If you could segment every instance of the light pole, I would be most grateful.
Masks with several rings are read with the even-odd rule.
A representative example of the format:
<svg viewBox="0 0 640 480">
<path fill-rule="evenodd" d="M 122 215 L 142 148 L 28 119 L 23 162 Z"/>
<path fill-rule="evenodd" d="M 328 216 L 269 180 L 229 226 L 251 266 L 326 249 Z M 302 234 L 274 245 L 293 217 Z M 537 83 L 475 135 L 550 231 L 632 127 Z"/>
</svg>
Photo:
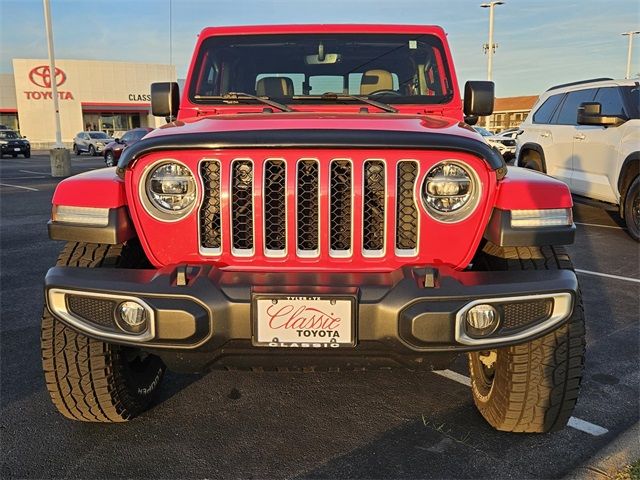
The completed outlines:
<svg viewBox="0 0 640 480">
<path fill-rule="evenodd" d="M 629 31 L 621 34 L 629 37 L 628 42 L 628 49 L 627 60 L 626 73 L 625 78 L 630 80 L 631 76 L 631 70 L 632 54 L 633 36 L 640 34 L 640 31 Z"/>
<path fill-rule="evenodd" d="M 498 0 L 496 1 L 491 1 L 488 3 L 484 3 L 480 5 L 483 8 L 489 8 L 489 39 L 488 44 L 484 44 L 484 51 L 488 54 L 487 75 L 487 80 L 492 80 L 493 58 L 497 44 L 493 44 L 494 16 L 494 8 L 495 6 L 504 4 L 504 2 Z"/>
<path fill-rule="evenodd" d="M 43 0 L 45 23 L 49 60 L 49 77 L 52 90 L 52 97 L 54 106 L 54 110 L 56 134 L 56 141 L 53 148 L 50 152 L 51 175 L 54 177 L 62 177 L 71 175 L 69 152 L 62 143 L 58 93 L 57 88 L 57 77 L 56 73 L 52 26 L 50 6 L 49 0 Z"/>
</svg>

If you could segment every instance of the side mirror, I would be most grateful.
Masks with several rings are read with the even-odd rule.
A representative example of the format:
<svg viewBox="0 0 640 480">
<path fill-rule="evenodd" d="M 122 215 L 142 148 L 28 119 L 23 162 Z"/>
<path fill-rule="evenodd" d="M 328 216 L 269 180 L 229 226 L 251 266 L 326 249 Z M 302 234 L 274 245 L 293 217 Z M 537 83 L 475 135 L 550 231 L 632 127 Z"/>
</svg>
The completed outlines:
<svg viewBox="0 0 640 480">
<path fill-rule="evenodd" d="M 467 81 L 465 85 L 464 102 L 464 113 L 466 117 L 475 116 L 487 116 L 493 114 L 495 95 L 494 91 L 495 87 L 494 83 L 490 81 Z"/>
<path fill-rule="evenodd" d="M 601 104 L 597 102 L 584 102 L 579 106 L 577 114 L 577 123 L 580 125 L 601 126 L 605 127 L 612 126 L 618 126 L 625 122 L 628 119 L 618 116 L 609 116 L 601 114 Z"/>
<path fill-rule="evenodd" d="M 159 117 L 175 117 L 179 110 L 179 85 L 175 82 L 159 82 L 151 84 L 151 97 L 152 115 Z"/>
<path fill-rule="evenodd" d="M 119 144 L 120 142 L 121 144 L 120 139 L 121 138 L 116 138 L 118 137 L 114 138 L 114 142 Z"/>
</svg>

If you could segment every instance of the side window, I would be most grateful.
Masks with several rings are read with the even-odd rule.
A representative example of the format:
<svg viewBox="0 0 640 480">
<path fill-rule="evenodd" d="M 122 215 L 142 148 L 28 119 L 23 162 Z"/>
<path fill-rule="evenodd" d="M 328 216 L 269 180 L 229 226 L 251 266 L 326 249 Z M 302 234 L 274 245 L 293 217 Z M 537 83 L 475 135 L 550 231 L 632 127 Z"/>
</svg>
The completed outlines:
<svg viewBox="0 0 640 480">
<path fill-rule="evenodd" d="M 121 141 L 126 143 L 127 142 L 131 141 L 133 137 L 133 134 L 129 133 L 126 133 L 122 136 Z"/>
<path fill-rule="evenodd" d="M 555 124 L 572 125 L 577 125 L 577 110 L 581 103 L 593 101 L 597 89 L 586 89 L 568 93 L 561 107 L 556 119 L 553 123 Z"/>
<path fill-rule="evenodd" d="M 316 75 L 309 77 L 309 83 L 311 91 L 311 95 L 321 95 L 327 92 L 342 93 L 344 88 L 343 85 L 344 77 L 337 75 Z"/>
<path fill-rule="evenodd" d="M 562 93 L 550 97 L 537 109 L 533 117 L 533 123 L 538 124 L 546 124 L 550 123 L 550 120 L 558 105 L 563 97 Z"/>
<path fill-rule="evenodd" d="M 601 115 L 618 116 L 624 116 L 624 111 L 623 102 L 617 87 L 611 87 L 609 88 L 600 88 L 597 93 L 594 101 L 601 103 Z"/>
</svg>

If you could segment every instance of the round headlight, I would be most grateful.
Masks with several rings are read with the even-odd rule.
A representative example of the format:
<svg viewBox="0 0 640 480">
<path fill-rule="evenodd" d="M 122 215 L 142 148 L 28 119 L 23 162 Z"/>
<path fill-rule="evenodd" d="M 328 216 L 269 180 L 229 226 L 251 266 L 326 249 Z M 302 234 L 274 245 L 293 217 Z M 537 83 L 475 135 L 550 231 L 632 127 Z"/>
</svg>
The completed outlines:
<svg viewBox="0 0 640 480">
<path fill-rule="evenodd" d="M 457 162 L 446 161 L 436 164 L 427 174 L 424 181 L 422 196 L 427 211 L 437 220 L 445 222 L 456 222 L 465 218 L 473 211 L 478 198 L 478 187 L 476 179 L 469 169 Z"/>
<path fill-rule="evenodd" d="M 145 187 L 147 197 L 153 207 L 164 213 L 174 216 L 180 216 L 186 214 L 194 204 L 196 199 L 196 186 L 194 177 L 190 170 L 183 164 L 171 161 L 167 161 L 153 168 L 148 174 L 146 178 Z"/>
</svg>

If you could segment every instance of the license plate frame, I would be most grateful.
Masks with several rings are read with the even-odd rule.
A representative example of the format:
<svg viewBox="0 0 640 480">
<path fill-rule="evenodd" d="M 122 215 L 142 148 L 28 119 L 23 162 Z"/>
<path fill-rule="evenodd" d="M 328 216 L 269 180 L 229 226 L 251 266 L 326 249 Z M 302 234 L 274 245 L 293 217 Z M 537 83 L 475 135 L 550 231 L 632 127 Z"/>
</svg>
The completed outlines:
<svg viewBox="0 0 640 480">
<path fill-rule="evenodd" d="M 252 345 L 257 347 L 284 348 L 311 348 L 315 349 L 330 348 L 354 348 L 357 343 L 357 301 L 355 295 L 325 294 L 318 295 L 310 294 L 285 294 L 253 293 L 251 307 L 252 331 Z M 322 315 L 321 319 L 315 318 L 315 320 L 303 316 L 307 321 L 307 325 L 301 325 L 306 328 L 289 328 L 295 326 L 295 318 L 289 323 L 286 331 L 277 338 L 269 333 L 275 330 L 271 325 L 276 326 L 278 330 L 291 319 L 291 313 L 297 312 L 298 308 L 307 304 L 313 308 L 319 310 L 321 314 L 305 309 L 302 313 Z M 288 317 L 286 314 L 271 317 L 275 319 L 275 323 L 261 326 L 261 319 L 265 322 L 269 321 L 270 316 L 266 316 L 266 307 L 279 304 L 292 306 Z M 346 322 L 340 322 L 336 329 L 335 317 L 342 318 L 347 310 L 350 317 Z M 328 310 L 332 307 L 341 309 L 341 313 L 331 318 L 332 311 L 322 312 L 323 308 Z M 308 328 L 314 320 L 316 325 L 322 324 L 328 328 Z M 311 335 L 301 334 L 296 330 L 309 331 Z M 345 329 L 348 333 L 348 340 L 344 340 Z M 332 336 L 331 332 L 337 332 L 339 336 Z M 331 305 L 331 301 L 336 301 L 335 305 Z M 327 332 L 323 335 L 319 332 Z"/>
<path fill-rule="evenodd" d="M 20 152 L 21 150 L 22 149 L 18 147 L 14 147 L 14 151 L 16 152 Z"/>
</svg>

